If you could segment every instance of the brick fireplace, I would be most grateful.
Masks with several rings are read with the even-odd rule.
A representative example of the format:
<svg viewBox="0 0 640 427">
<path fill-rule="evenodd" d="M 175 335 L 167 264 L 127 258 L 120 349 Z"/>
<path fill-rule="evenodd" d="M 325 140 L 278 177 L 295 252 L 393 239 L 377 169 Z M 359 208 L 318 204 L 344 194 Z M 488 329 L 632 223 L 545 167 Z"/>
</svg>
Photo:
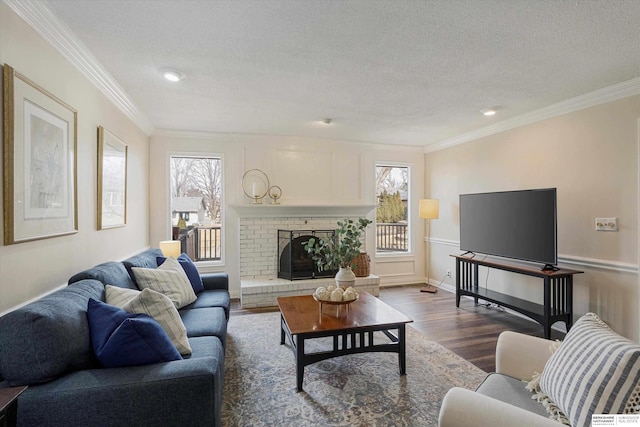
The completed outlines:
<svg viewBox="0 0 640 427">
<path fill-rule="evenodd" d="M 277 296 L 310 294 L 318 287 L 335 283 L 333 277 L 290 281 L 286 279 L 278 278 L 278 230 L 334 230 L 339 220 L 364 216 L 373 209 L 373 206 L 343 206 L 303 207 L 281 206 L 266 206 L 246 206 L 234 207 L 240 217 L 240 255 L 241 301 L 242 307 L 275 306 Z M 379 292 L 379 278 L 371 274 L 368 278 L 357 278 L 356 287 L 369 292 L 377 296 Z"/>
</svg>

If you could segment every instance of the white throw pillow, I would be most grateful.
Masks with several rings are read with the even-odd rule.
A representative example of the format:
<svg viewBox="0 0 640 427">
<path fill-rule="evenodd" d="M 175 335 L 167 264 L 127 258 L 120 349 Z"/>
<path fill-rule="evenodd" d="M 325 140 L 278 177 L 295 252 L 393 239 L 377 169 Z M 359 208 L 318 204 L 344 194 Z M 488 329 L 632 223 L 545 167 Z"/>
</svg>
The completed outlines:
<svg viewBox="0 0 640 427">
<path fill-rule="evenodd" d="M 178 351 L 182 355 L 190 355 L 192 350 L 188 341 L 186 329 L 178 312 L 172 301 L 166 296 L 149 288 L 139 291 L 107 285 L 105 288 L 105 297 L 106 303 L 123 309 L 128 312 L 146 314 L 154 318 L 163 328 Z"/>
<path fill-rule="evenodd" d="M 163 264 L 156 269 L 141 268 L 135 267 L 132 268 L 138 285 L 141 289 L 149 288 L 165 295 L 171 300 L 178 309 L 194 302 L 197 297 L 185 272 L 176 259 L 168 257 Z"/>
<path fill-rule="evenodd" d="M 640 345 L 615 333 L 600 319 L 594 313 L 587 313 L 575 323 L 558 349 L 549 359 L 540 375 L 537 399 L 543 402 L 553 416 L 561 419 L 563 414 L 572 426 L 590 425 L 592 414 L 627 414 L 640 412 Z M 562 414 L 553 409 L 555 404 Z"/>
</svg>

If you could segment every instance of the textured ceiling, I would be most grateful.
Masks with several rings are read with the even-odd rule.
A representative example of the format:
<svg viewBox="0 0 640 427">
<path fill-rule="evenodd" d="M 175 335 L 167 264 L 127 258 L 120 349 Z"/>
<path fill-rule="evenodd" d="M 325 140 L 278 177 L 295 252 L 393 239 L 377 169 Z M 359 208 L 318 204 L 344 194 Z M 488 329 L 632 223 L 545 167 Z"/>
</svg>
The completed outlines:
<svg viewBox="0 0 640 427">
<path fill-rule="evenodd" d="M 46 4 L 56 17 L 63 21 L 107 70 L 157 129 L 305 136 L 395 144 L 426 145 L 441 142 L 591 91 L 640 76 L 640 1 L 484 0 L 445 1 L 307 0 L 236 0 L 232 1 L 162 0 L 48 0 Z M 158 69 L 173 66 L 187 75 L 183 81 L 174 85 L 162 79 Z M 497 116 L 484 118 L 478 110 L 493 106 L 501 107 Z M 335 121 L 330 127 L 316 122 L 328 117 Z"/>
</svg>

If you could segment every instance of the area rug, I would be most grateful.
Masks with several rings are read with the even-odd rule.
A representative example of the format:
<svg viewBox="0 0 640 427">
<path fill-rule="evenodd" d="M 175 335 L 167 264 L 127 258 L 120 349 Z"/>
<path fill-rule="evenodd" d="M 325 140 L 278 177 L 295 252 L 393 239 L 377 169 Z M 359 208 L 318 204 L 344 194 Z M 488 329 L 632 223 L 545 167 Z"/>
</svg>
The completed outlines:
<svg viewBox="0 0 640 427">
<path fill-rule="evenodd" d="M 399 376 L 398 357 L 396 353 L 366 353 L 344 356 L 312 364 L 305 368 L 303 391 L 297 392 L 294 354 L 288 341 L 286 345 L 280 345 L 279 312 L 231 316 L 228 328 L 222 418 L 223 426 L 437 426 L 438 413 L 443 397 L 450 388 L 455 386 L 473 389 L 482 381 L 486 373 L 440 345 L 427 339 L 413 328 L 407 326 L 407 375 Z M 329 344 L 318 339 L 317 346 Z"/>
</svg>

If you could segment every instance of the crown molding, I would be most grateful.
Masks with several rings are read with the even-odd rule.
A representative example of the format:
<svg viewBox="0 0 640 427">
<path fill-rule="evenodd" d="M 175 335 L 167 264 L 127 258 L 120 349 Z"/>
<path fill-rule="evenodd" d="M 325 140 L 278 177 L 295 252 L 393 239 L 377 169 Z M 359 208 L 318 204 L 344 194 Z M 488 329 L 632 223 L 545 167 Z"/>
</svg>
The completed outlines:
<svg viewBox="0 0 640 427">
<path fill-rule="evenodd" d="M 93 84 L 119 109 L 141 129 L 146 135 L 151 135 L 155 128 L 148 119 L 136 106 L 124 90 L 87 48 L 62 21 L 57 18 L 49 8 L 46 2 L 34 0 L 3 0 L 14 12 L 55 48 Z"/>
<path fill-rule="evenodd" d="M 478 139 L 529 124 L 559 116 L 620 99 L 640 94 L 640 77 L 638 77 L 585 94 L 568 99 L 516 117 L 499 122 L 493 125 L 454 137 L 425 147 L 425 154 L 473 141 Z"/>
</svg>

